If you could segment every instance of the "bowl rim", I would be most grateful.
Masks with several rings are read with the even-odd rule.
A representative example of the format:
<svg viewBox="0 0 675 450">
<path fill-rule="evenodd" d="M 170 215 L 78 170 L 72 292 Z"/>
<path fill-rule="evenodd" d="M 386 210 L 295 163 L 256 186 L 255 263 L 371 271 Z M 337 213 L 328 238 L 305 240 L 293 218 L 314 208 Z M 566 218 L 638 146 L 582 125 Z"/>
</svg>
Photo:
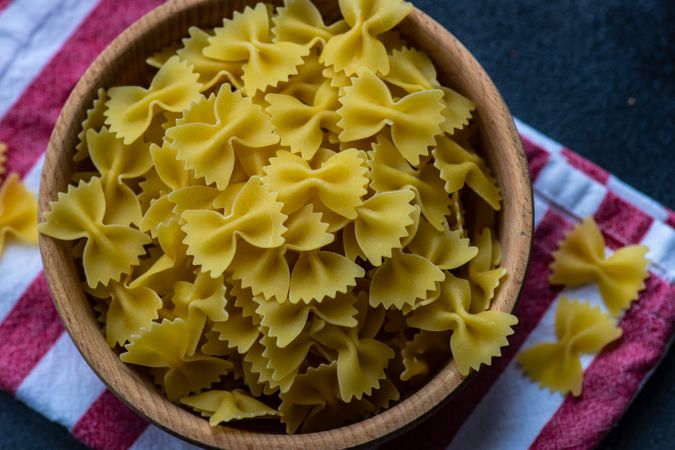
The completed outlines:
<svg viewBox="0 0 675 450">
<path fill-rule="evenodd" d="M 374 416 L 349 425 L 318 432 L 291 435 L 250 432 L 230 428 L 222 425 L 210 430 L 185 417 L 172 417 L 172 411 L 162 411 L 161 402 L 148 406 L 130 400 L 127 389 L 129 369 L 107 345 L 99 327 L 99 332 L 93 340 L 77 328 L 78 318 L 71 295 L 62 285 L 57 267 L 51 260 L 64 256 L 62 244 L 49 236 L 40 235 L 39 242 L 46 278 L 59 316 L 76 347 L 96 374 L 117 398 L 139 415 L 165 431 L 194 444 L 216 448 L 247 446 L 254 440 L 259 444 L 277 448 L 283 447 L 302 448 L 336 448 L 362 446 L 391 439 L 422 422 L 458 394 L 475 375 L 475 370 L 467 377 L 460 376 L 453 358 L 426 383 L 394 406 Z M 74 125 L 76 114 L 82 114 L 91 106 L 83 100 L 98 87 L 95 82 L 109 62 L 119 58 L 133 47 L 135 37 L 146 35 L 175 15 L 216 0 L 175 0 L 161 5 L 141 17 L 110 43 L 88 68 L 72 91 L 60 113 L 49 141 L 40 183 L 39 218 L 49 209 L 49 202 L 55 199 L 59 181 L 54 172 L 60 151 L 70 153 L 74 150 L 63 145 L 63 138 Z M 504 284 L 512 285 L 509 298 L 498 305 L 500 310 L 513 311 L 522 291 L 530 257 L 534 224 L 532 188 L 526 158 L 512 118 L 500 94 L 482 67 L 473 56 L 449 31 L 415 7 L 411 15 L 428 22 L 442 32 L 485 79 L 485 87 L 496 100 L 496 107 L 503 119 L 513 151 L 517 153 L 519 178 L 527 198 L 523 199 L 525 208 L 519 217 L 520 241 L 527 253 L 519 259 L 523 266 L 519 273 L 510 274 Z M 206 420 L 164 399 L 181 416 L 180 410 L 210 428 Z M 110 358 L 100 353 L 100 345 L 94 344 L 96 339 L 103 342 L 117 362 L 110 369 Z M 147 380 L 139 381 L 148 388 Z"/>
</svg>

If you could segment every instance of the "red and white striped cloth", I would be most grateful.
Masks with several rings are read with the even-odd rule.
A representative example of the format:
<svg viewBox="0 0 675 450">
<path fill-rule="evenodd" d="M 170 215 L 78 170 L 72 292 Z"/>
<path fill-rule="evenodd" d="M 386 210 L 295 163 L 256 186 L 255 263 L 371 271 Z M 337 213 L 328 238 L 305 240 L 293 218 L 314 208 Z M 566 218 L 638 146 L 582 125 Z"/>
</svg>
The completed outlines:
<svg viewBox="0 0 675 450">
<path fill-rule="evenodd" d="M 420 426 L 386 444 L 382 448 L 426 448 L 519 449 L 592 448 L 618 420 L 666 350 L 675 330 L 675 214 L 586 160 L 528 127 L 518 122 L 534 181 L 536 226 L 531 265 L 517 313 L 520 322 L 501 358 L 482 371 L 448 404 Z M 113 396 L 83 361 L 59 321 L 47 289 L 37 248 L 10 243 L 0 258 L 0 387 L 52 420 L 64 425 L 75 437 L 90 447 L 101 449 L 180 449 L 193 447 L 144 422 Z M 29 188 L 37 193 L 43 153 L 56 118 L 72 87 L 97 54 L 126 27 L 162 0 L 0 0 L 0 140 L 9 144 L 8 169 L 22 175 Z M 564 291 L 548 284 L 550 256 L 562 234 L 581 218 L 592 214 L 604 233 L 610 251 L 622 245 L 640 243 L 649 246 L 650 276 L 640 297 L 620 320 L 624 337 L 597 356 L 584 358 L 585 378 L 583 395 L 577 399 L 543 391 L 526 379 L 514 364 L 514 356 L 521 348 L 553 338 L 553 320 L 557 300 L 562 293 L 602 304 L 595 287 Z"/>
</svg>

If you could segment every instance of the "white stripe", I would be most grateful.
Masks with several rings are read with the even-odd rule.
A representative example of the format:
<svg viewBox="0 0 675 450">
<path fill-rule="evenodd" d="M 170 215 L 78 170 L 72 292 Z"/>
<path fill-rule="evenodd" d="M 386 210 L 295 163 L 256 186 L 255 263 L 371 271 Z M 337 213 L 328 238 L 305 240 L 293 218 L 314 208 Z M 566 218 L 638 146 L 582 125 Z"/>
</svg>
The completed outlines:
<svg viewBox="0 0 675 450">
<path fill-rule="evenodd" d="M 557 154 L 561 153 L 563 146 L 557 142 L 517 119 L 518 118 L 513 118 L 519 133 L 526 137 L 530 141 L 547 151 L 553 154 Z"/>
<path fill-rule="evenodd" d="M 609 189 L 619 196 L 643 211 L 655 219 L 663 221 L 667 220 L 668 214 L 666 210 L 661 204 L 625 183 L 619 179 L 612 175 L 610 175 L 607 185 Z"/>
<path fill-rule="evenodd" d="M 534 225 L 535 229 L 539 224 L 546 213 L 550 207 L 550 203 L 546 199 L 541 196 L 535 191 L 533 196 L 534 206 Z"/>
<path fill-rule="evenodd" d="M 650 249 L 646 256 L 660 273 L 659 274 L 669 283 L 675 282 L 675 229 L 655 219 L 652 223 L 649 229 L 643 238 L 641 244 L 645 245 Z"/>
<path fill-rule="evenodd" d="M 13 240 L 6 241 L 4 251 L 0 252 L 0 324 L 7 317 L 24 292 L 41 271 L 43 267 L 38 246 L 21 244 Z M 44 160 L 42 156 L 31 169 L 24 179 L 27 188 L 37 195 L 40 175 Z"/>
<path fill-rule="evenodd" d="M 131 447 L 129 450 L 196 450 L 200 448 L 175 437 L 153 425 L 150 425 L 141 435 Z"/>
<path fill-rule="evenodd" d="M 52 347 L 44 356 L 20 385 L 16 397 L 51 420 L 61 424 L 71 429 L 106 388 L 86 363 L 72 342 L 68 334 L 64 332 Z"/>
<path fill-rule="evenodd" d="M 546 424 L 559 408 L 565 398 L 562 394 L 544 389 L 527 378 L 517 366 L 513 359 L 478 404 L 472 413 L 454 437 L 448 449 L 458 450 L 462 449 L 483 450 L 519 450 L 528 448 Z M 599 306 L 604 309 L 601 298 L 596 288 L 592 286 L 581 289 L 566 290 L 559 295 L 549 308 L 523 344 L 523 350 L 537 343 L 556 341 L 555 332 L 555 315 L 560 296 L 564 295 L 569 298 L 586 300 L 594 306 Z M 592 356 L 585 355 L 581 357 L 582 366 L 585 370 L 593 360 Z"/>
<path fill-rule="evenodd" d="M 0 119 L 9 109 L 25 89 L 64 44 L 67 39 L 96 4 L 99 0 L 13 0 L 6 9 L 0 13 L 0 81 Z"/>
<path fill-rule="evenodd" d="M 607 194 L 607 188 L 571 166 L 561 157 L 553 156 L 546 163 L 534 184 L 534 189 L 541 195 L 551 202 L 559 206 L 578 219 L 593 215 Z"/>
</svg>

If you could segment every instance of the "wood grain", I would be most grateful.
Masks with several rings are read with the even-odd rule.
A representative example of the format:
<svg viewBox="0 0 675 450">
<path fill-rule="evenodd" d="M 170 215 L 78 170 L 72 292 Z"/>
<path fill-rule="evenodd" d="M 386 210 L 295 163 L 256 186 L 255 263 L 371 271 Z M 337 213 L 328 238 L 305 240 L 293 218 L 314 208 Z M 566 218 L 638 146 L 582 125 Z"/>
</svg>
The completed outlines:
<svg viewBox="0 0 675 450">
<path fill-rule="evenodd" d="M 221 426 L 213 428 L 202 418 L 169 402 L 151 382 L 132 367 L 122 363 L 115 352 L 108 347 L 90 304 L 81 287 L 79 273 L 70 254 L 71 245 L 41 235 L 40 244 L 46 274 L 56 307 L 75 344 L 91 367 L 119 398 L 138 413 L 175 435 L 199 445 L 216 448 L 259 448 L 328 449 L 353 447 L 389 437 L 412 426 L 448 399 L 464 380 L 451 360 L 423 387 L 395 406 L 375 416 L 352 425 L 317 433 L 289 435 L 247 431 Z M 530 250 L 533 220 L 531 187 L 525 158 L 511 115 L 487 74 L 461 43 L 435 21 L 417 9 L 397 28 L 411 44 L 429 54 L 435 63 L 441 81 L 473 100 L 477 105 L 477 116 L 484 155 L 493 169 L 503 192 L 503 209 L 499 217 L 498 235 L 502 245 L 503 265 L 509 273 L 497 292 L 491 309 L 511 311 L 516 303 L 525 274 Z M 74 170 L 71 162 L 81 123 L 99 88 L 125 84 L 147 83 L 153 74 L 143 60 L 155 51 L 184 37 L 190 25 L 206 28 L 221 25 L 222 19 L 256 0 L 174 0 L 163 5 L 141 19 L 122 34 L 99 56 L 77 84 L 61 112 L 50 140 L 43 169 L 39 202 L 40 216 L 48 209 L 48 202 L 55 200 L 59 191 L 64 191 Z M 327 18 L 336 19 L 340 14 L 335 0 L 314 0 Z"/>
</svg>

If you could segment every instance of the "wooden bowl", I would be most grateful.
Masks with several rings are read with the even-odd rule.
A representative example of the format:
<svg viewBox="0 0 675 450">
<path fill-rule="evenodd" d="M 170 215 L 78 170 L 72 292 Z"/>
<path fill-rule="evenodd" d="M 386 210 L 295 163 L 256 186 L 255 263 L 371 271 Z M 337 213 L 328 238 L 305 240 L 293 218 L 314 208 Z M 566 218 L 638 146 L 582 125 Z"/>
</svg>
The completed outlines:
<svg viewBox="0 0 675 450">
<path fill-rule="evenodd" d="M 309 449 L 353 447 L 384 438 L 414 425 L 451 395 L 464 380 L 452 359 L 425 385 L 395 406 L 375 416 L 351 425 L 322 432 L 292 435 L 247 431 L 220 426 L 213 428 L 202 418 L 170 402 L 151 382 L 132 367 L 121 362 L 117 354 L 108 347 L 90 302 L 83 292 L 71 252 L 71 244 L 40 235 L 40 244 L 46 275 L 56 307 L 75 344 L 91 367 L 117 396 L 139 414 L 180 438 L 208 447 L 223 448 L 280 448 Z M 533 218 L 531 186 L 526 162 L 512 118 L 500 95 L 484 70 L 460 42 L 439 24 L 416 8 L 397 29 L 413 46 L 428 53 L 436 65 L 440 81 L 472 99 L 478 105 L 476 113 L 483 153 L 493 170 L 502 190 L 504 203 L 497 234 L 502 245 L 503 265 L 509 273 L 498 290 L 491 309 L 510 312 L 516 303 L 526 271 L 530 248 Z M 83 119 L 99 88 L 127 84 L 148 83 L 152 73 L 144 61 L 147 56 L 187 35 L 188 26 L 195 25 L 205 28 L 221 25 L 223 19 L 257 0 L 173 0 L 164 4 L 142 18 L 112 42 L 88 69 L 72 92 L 59 117 L 49 143 L 42 175 L 39 204 L 40 216 L 48 209 L 48 202 L 56 199 L 58 191 L 64 191 L 73 173 L 72 158 Z M 340 15 L 336 0 L 314 0 L 326 18 L 335 19 Z"/>
</svg>

